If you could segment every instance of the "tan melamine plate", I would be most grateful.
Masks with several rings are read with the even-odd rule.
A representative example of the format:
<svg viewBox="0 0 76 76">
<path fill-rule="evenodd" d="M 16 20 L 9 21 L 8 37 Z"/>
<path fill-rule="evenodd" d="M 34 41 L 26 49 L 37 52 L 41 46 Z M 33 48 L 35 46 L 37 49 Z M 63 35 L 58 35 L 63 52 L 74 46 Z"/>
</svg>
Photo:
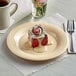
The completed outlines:
<svg viewBox="0 0 76 76">
<path fill-rule="evenodd" d="M 55 26 L 55 25 L 42 22 L 29 22 L 25 24 L 23 24 L 13 29 L 9 34 L 7 38 L 7 45 L 11 52 L 19 57 L 23 58 L 24 59 L 35 61 L 43 61 L 55 58 L 59 56 L 65 52 L 67 48 L 67 42 L 68 44 L 67 37 L 64 31 L 57 26 Z M 28 30 L 34 26 L 36 24 L 40 24 L 44 29 L 47 33 L 49 38 L 49 41 L 50 45 L 46 46 L 45 46 L 38 48 L 33 49 L 32 47 L 28 46 Z"/>
</svg>

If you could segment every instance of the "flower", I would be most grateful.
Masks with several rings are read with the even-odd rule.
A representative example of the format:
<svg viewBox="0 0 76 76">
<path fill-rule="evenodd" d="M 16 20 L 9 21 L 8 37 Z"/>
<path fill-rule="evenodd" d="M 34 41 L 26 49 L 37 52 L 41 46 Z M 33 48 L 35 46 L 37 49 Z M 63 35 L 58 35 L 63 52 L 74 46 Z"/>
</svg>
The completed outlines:
<svg viewBox="0 0 76 76">
<path fill-rule="evenodd" d="M 45 0 L 39 0 L 40 3 L 45 3 L 47 1 Z"/>
<path fill-rule="evenodd" d="M 38 1 L 40 0 L 34 0 L 34 3 L 35 7 L 41 7 L 43 5 Z"/>
</svg>

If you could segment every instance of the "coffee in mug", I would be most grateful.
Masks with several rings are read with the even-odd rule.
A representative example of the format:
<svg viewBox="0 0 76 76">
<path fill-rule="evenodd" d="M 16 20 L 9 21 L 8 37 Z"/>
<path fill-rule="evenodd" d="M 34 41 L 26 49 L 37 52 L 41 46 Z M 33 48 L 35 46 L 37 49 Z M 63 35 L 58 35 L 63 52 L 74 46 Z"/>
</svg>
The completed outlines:
<svg viewBox="0 0 76 76">
<path fill-rule="evenodd" d="M 0 7 L 4 7 L 4 6 L 8 5 L 9 1 L 7 0 L 0 0 Z"/>
</svg>

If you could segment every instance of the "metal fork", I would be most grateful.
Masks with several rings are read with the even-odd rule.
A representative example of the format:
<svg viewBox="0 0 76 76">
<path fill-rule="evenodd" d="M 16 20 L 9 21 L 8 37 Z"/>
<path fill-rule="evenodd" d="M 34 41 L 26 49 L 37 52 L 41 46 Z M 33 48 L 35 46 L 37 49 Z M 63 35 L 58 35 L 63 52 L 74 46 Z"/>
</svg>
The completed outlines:
<svg viewBox="0 0 76 76">
<path fill-rule="evenodd" d="M 74 50 L 73 43 L 73 39 L 72 34 L 74 33 L 75 27 L 74 20 L 68 20 L 67 23 L 67 33 L 68 31 L 70 38 L 69 36 L 70 40 L 70 47 L 68 51 L 68 53 L 74 53 L 72 54 L 76 53 Z"/>
</svg>

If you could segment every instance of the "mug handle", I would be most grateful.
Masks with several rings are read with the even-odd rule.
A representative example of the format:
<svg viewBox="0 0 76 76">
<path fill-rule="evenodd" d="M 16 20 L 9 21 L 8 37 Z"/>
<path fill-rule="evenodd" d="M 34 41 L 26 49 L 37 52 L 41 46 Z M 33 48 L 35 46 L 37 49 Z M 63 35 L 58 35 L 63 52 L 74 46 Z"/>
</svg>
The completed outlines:
<svg viewBox="0 0 76 76">
<path fill-rule="evenodd" d="M 17 11 L 18 5 L 17 3 L 11 3 L 11 5 L 9 6 L 11 6 L 15 5 L 13 9 L 11 10 L 10 15 L 11 16 Z"/>
</svg>

